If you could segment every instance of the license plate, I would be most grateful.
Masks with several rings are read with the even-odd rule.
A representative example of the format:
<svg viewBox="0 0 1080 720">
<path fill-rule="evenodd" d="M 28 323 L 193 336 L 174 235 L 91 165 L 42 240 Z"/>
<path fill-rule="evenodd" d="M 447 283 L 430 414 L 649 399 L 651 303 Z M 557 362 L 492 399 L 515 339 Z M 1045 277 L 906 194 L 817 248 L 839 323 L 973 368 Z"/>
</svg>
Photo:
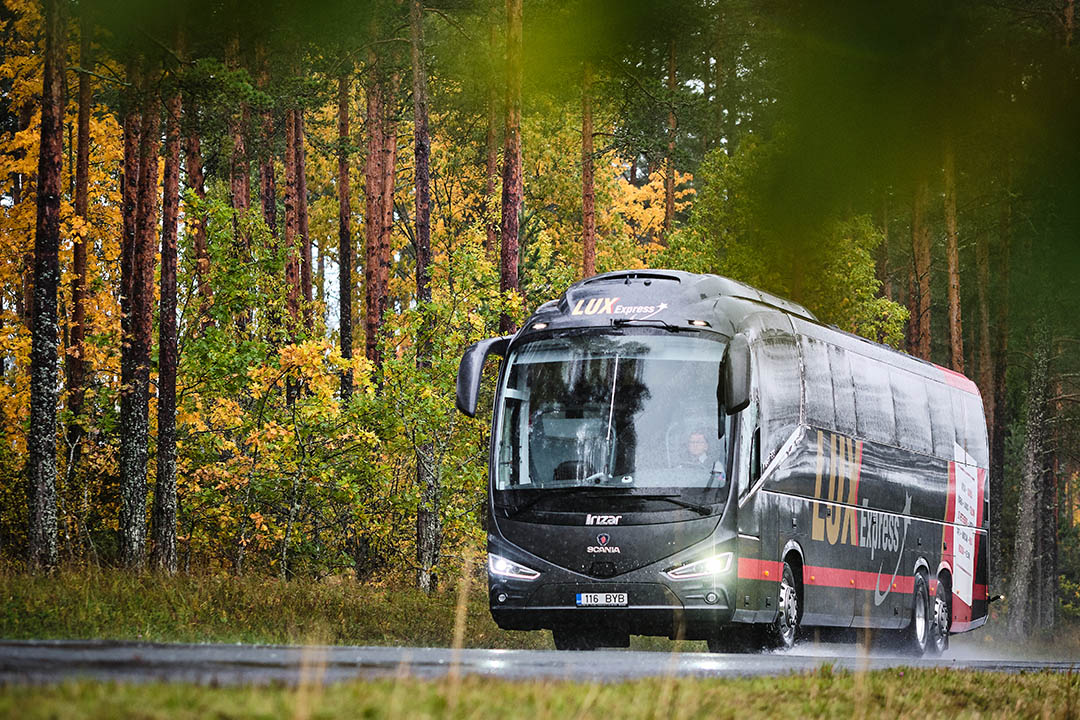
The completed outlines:
<svg viewBox="0 0 1080 720">
<path fill-rule="evenodd" d="M 628 605 L 628 597 L 627 593 L 576 593 L 576 602 L 577 606 L 624 606 Z"/>
</svg>

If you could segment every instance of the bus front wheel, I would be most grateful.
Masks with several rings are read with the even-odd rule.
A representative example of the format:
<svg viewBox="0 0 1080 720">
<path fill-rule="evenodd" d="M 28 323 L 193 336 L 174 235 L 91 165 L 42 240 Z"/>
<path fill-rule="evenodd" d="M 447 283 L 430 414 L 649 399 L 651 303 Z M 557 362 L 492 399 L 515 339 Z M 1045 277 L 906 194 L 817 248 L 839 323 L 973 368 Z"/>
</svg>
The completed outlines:
<svg viewBox="0 0 1080 720">
<path fill-rule="evenodd" d="M 777 607 L 778 611 L 776 619 L 766 627 L 766 641 L 768 646 L 779 649 L 791 649 L 795 644 L 798 632 L 799 616 L 799 598 L 794 573 L 789 563 L 785 561 L 779 586 Z"/>
</svg>

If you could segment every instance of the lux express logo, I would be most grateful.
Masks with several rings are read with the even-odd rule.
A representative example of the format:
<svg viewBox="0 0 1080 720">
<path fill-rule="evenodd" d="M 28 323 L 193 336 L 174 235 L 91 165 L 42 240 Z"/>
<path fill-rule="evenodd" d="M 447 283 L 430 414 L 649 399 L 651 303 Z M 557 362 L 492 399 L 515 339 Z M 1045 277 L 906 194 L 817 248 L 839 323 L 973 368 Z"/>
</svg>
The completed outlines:
<svg viewBox="0 0 1080 720">
<path fill-rule="evenodd" d="M 596 538 L 598 545 L 586 547 L 586 551 L 593 554 L 600 553 L 610 553 L 621 554 L 621 551 L 619 547 L 610 545 L 610 536 L 606 533 L 600 533 Z"/>
<path fill-rule="evenodd" d="M 661 303 L 657 305 L 630 305 L 618 304 L 620 297 L 597 297 L 599 298 L 580 299 L 576 302 L 571 311 L 571 316 L 581 316 L 604 315 L 633 317 L 635 319 L 646 319 L 668 308 L 667 303 Z"/>
<path fill-rule="evenodd" d="M 899 570 L 910 520 L 911 496 L 907 496 L 904 508 L 900 515 L 867 509 L 868 500 L 864 499 L 859 509 L 858 487 L 862 461 L 862 443 L 830 433 L 830 443 L 826 445 L 825 434 L 819 431 L 817 441 L 817 464 L 814 496 L 824 502 L 812 502 L 811 538 L 816 541 L 825 541 L 832 545 L 839 543 L 869 549 L 871 562 L 877 552 L 897 553 L 897 563 L 884 593 L 879 589 L 884 560 L 879 564 L 878 581 L 875 591 L 875 605 L 880 605 L 888 594 Z"/>
</svg>

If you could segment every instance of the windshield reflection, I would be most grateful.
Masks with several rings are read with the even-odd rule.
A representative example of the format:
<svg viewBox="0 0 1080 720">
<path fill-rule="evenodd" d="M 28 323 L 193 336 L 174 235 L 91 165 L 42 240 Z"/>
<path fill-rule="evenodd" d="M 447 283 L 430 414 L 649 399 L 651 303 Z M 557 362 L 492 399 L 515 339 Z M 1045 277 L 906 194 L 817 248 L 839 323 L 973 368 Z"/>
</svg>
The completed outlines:
<svg viewBox="0 0 1080 720">
<path fill-rule="evenodd" d="M 726 497 L 728 469 L 726 434 L 718 423 L 717 384 L 724 343 L 705 337 L 677 337 L 666 334 L 625 336 L 590 335 L 534 341 L 516 350 L 509 359 L 499 406 L 496 491 L 568 489 L 551 495 L 565 496 L 575 488 L 625 489 L 615 495 L 656 496 L 657 489 L 678 497 L 681 490 L 708 490 L 711 503 Z M 657 503 L 670 510 L 672 503 Z"/>
</svg>

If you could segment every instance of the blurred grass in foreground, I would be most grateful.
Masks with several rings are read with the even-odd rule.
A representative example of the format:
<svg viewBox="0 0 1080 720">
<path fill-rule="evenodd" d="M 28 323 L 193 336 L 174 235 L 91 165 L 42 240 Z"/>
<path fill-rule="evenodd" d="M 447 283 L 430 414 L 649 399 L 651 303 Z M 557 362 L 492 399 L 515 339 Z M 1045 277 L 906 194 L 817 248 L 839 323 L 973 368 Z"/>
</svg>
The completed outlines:
<svg viewBox="0 0 1080 720">
<path fill-rule="evenodd" d="M 0 565 L 0 639 L 106 639 L 157 642 L 379 645 L 553 649 L 550 631 L 510 632 L 499 629 L 489 615 L 485 580 L 473 572 L 463 594 L 461 578 L 448 578 L 439 592 L 427 597 L 401 577 L 361 583 L 346 577 L 285 580 L 255 575 L 236 576 L 208 571 L 185 575 L 133 574 L 122 570 L 87 567 L 62 569 L 51 575 L 35 575 Z M 988 656 L 1074 658 L 1080 661 L 1080 624 L 1063 621 L 1053 634 L 1020 645 L 1005 634 L 1004 619 L 995 617 L 997 607 L 985 628 L 951 638 L 955 650 L 968 654 L 986 652 Z M 677 645 L 665 638 L 632 636 L 633 649 L 670 651 Z M 681 651 L 706 651 L 705 642 L 682 642 Z M 856 643 L 858 635 L 853 630 L 840 640 Z M 455 628 L 461 639 L 455 643 Z"/>
<path fill-rule="evenodd" d="M 660 678 L 613 684 L 589 684 L 560 681 L 514 682 L 472 677 L 426 681 L 402 678 L 367 682 L 359 681 L 326 686 L 213 688 L 174 684 L 120 685 L 76 681 L 53 687 L 8 687 L 0 696 L 0 717 L 39 718 L 223 718 L 258 717 L 469 718 L 501 720 L 508 718 L 591 718 L 628 720 L 662 718 L 886 717 L 891 718 L 1021 717 L 1076 718 L 1080 701 L 1080 675 L 1043 673 L 1011 675 L 965 671 L 895 669 L 865 673 L 835 672 L 828 666 L 813 673 L 775 678 L 727 679 Z"/>
</svg>

